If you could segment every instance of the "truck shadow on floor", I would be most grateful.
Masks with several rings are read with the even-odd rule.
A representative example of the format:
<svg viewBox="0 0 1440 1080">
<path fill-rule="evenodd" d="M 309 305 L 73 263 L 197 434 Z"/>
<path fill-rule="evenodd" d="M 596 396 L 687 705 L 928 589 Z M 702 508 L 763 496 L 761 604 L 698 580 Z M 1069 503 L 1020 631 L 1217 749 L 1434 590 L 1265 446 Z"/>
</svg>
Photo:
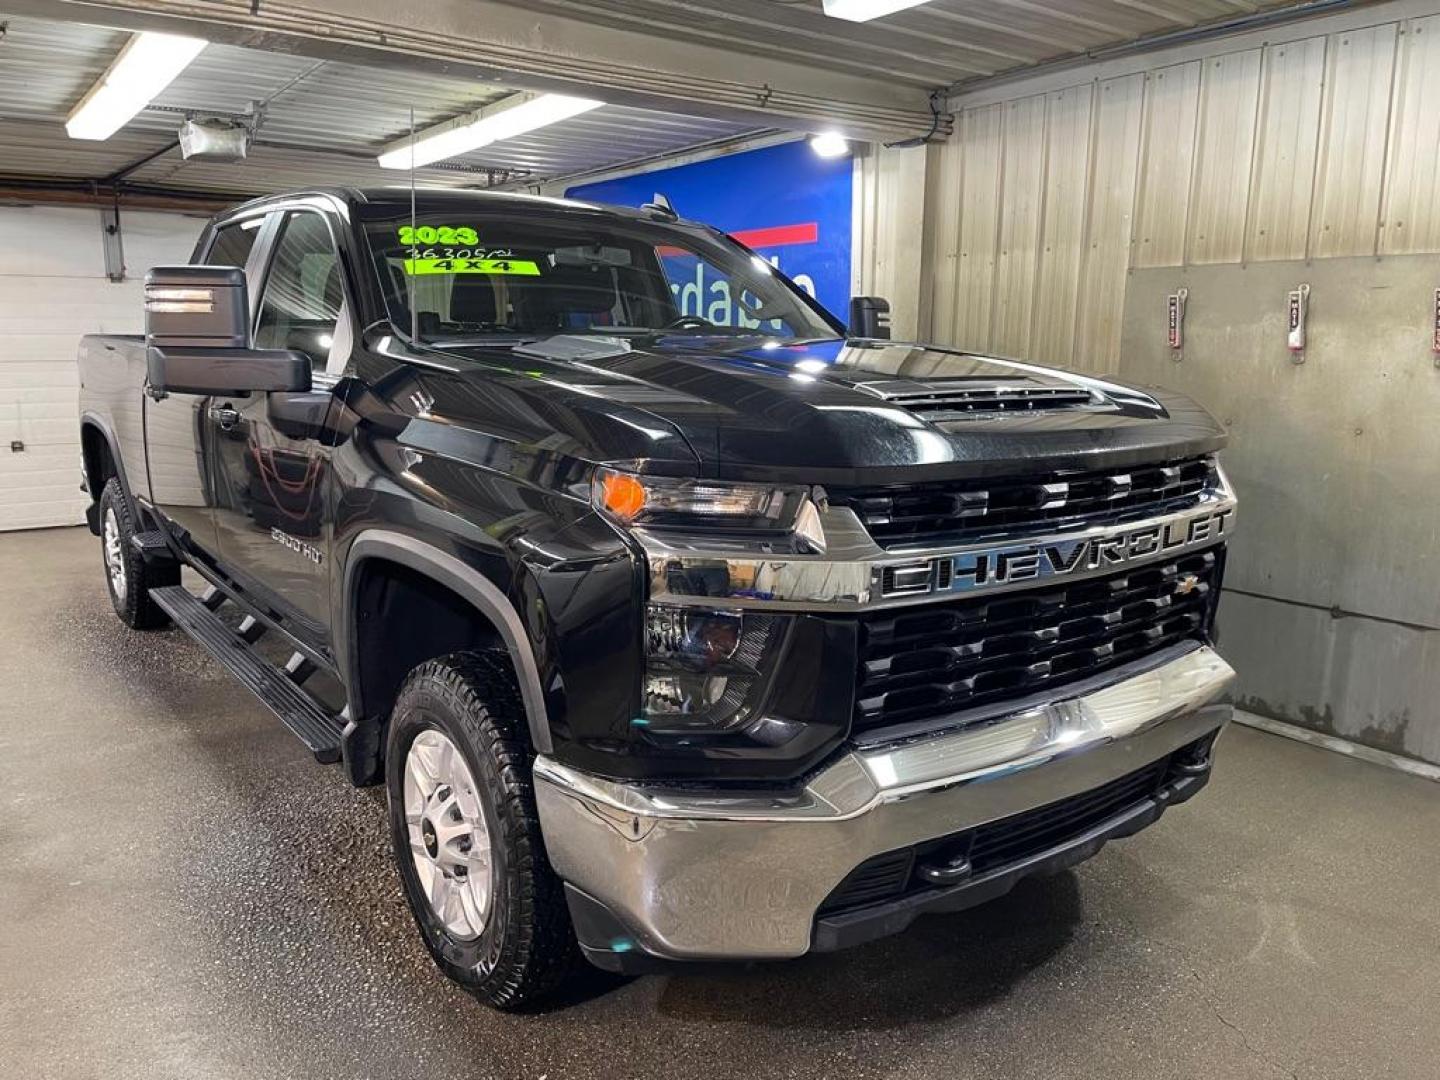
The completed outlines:
<svg viewBox="0 0 1440 1080">
<path fill-rule="evenodd" d="M 900 935 L 850 950 L 770 965 L 756 965 L 697 976 L 671 975 L 658 1003 L 659 1012 L 678 1019 L 787 1028 L 840 1029 L 896 1027 L 920 1021 L 948 1019 L 980 1008 L 1007 995 L 1032 971 L 1047 964 L 1067 946 L 1084 914 L 1078 876 L 1072 870 L 1047 878 L 1022 880 L 1009 895 L 968 911 L 924 917 Z"/>
</svg>

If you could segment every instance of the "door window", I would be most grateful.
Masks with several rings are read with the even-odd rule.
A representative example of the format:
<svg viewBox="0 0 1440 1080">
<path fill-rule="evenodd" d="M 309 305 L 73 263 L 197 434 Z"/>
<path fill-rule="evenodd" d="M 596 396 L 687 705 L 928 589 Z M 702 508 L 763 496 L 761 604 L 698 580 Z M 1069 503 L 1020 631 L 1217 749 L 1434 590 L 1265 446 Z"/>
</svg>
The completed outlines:
<svg viewBox="0 0 1440 1080">
<path fill-rule="evenodd" d="M 255 347 L 265 349 L 292 349 L 308 355 L 316 369 L 323 371 L 333 348 L 344 297 L 338 257 L 326 223 L 318 213 L 299 212 L 288 215 L 282 226 L 265 285 L 255 335 Z"/>
<path fill-rule="evenodd" d="M 230 266 L 245 269 L 264 220 L 262 216 L 240 223 L 227 225 L 219 229 L 204 261 L 207 265 Z"/>
</svg>

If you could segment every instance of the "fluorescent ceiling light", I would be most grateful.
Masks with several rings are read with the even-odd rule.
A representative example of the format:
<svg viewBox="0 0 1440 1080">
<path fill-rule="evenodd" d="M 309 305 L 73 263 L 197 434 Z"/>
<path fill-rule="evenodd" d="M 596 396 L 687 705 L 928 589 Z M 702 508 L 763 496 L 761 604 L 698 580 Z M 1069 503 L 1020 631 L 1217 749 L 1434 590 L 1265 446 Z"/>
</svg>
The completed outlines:
<svg viewBox="0 0 1440 1080">
<path fill-rule="evenodd" d="M 836 132 L 825 132 L 813 136 L 809 141 L 812 150 L 819 156 L 823 158 L 835 158 L 843 156 L 849 152 L 849 145 L 846 139 Z"/>
<path fill-rule="evenodd" d="M 857 22 L 870 21 L 927 2 L 927 0 L 822 0 L 825 16 Z"/>
<path fill-rule="evenodd" d="M 470 152 L 487 145 L 541 128 L 602 106 L 601 101 L 556 94 L 540 94 L 522 93 L 511 96 L 476 111 L 416 133 L 413 142 L 413 167 L 419 167 Z M 378 157 L 378 165 L 390 169 L 408 169 L 412 167 L 412 140 L 409 136 L 389 144 Z"/>
<path fill-rule="evenodd" d="M 195 58 L 206 46 L 206 40 L 151 32 L 133 35 L 111 65 L 67 117 L 66 128 L 70 138 L 104 141 L 122 127 L 166 88 Z"/>
</svg>

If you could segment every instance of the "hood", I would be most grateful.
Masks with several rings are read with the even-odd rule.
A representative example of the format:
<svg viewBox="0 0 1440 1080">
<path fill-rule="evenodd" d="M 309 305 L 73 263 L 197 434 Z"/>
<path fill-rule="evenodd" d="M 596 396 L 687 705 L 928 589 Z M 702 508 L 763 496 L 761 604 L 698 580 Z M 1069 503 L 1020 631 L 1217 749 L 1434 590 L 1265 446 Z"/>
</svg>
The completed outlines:
<svg viewBox="0 0 1440 1080">
<path fill-rule="evenodd" d="M 1183 396 L 1089 375 L 914 343 L 830 341 L 791 344 L 678 333 L 630 341 L 592 335 L 558 335 L 516 347 L 450 346 L 436 353 L 475 361 L 475 371 L 457 364 L 461 379 L 484 379 L 493 390 L 508 386 L 530 408 L 567 417 L 579 456 L 675 472 L 682 456 L 693 455 L 701 476 L 741 480 L 852 485 L 1127 466 L 1214 451 L 1226 441 L 1223 430 L 1208 413 Z"/>
</svg>

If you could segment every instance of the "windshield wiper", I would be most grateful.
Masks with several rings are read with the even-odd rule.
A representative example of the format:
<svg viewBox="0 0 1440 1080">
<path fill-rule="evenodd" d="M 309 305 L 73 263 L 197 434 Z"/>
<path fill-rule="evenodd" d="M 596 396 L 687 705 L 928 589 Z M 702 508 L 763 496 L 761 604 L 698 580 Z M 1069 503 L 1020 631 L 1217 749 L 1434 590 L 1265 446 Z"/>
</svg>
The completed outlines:
<svg viewBox="0 0 1440 1080">
<path fill-rule="evenodd" d="M 716 325 L 701 327 L 662 328 L 646 331 L 650 336 L 669 336 L 712 337 L 716 336 L 731 337 L 776 337 L 776 333 L 759 329 Z"/>
<path fill-rule="evenodd" d="M 426 338 L 425 344 L 440 346 L 469 345 L 493 347 L 508 347 L 536 340 L 541 336 L 531 332 L 522 332 L 515 330 L 487 332 L 469 334 L 453 334 Z"/>
</svg>

